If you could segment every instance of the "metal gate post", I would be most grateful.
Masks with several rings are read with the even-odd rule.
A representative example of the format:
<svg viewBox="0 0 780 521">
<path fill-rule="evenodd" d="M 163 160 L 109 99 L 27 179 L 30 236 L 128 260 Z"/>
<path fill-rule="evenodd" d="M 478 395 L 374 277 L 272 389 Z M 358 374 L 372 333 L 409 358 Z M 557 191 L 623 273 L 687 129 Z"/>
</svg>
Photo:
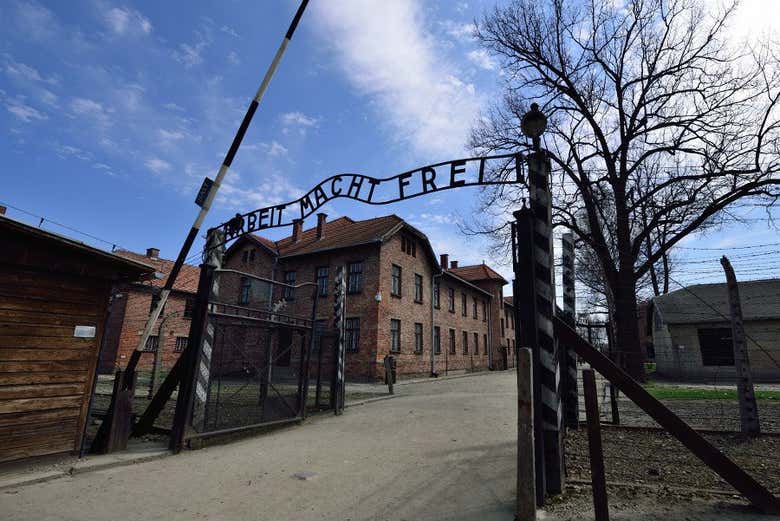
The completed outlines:
<svg viewBox="0 0 780 521">
<path fill-rule="evenodd" d="M 532 353 L 532 387 L 535 472 L 535 490 L 537 506 L 542 506 L 546 497 L 543 422 L 541 399 L 541 369 L 538 336 L 533 250 L 534 217 L 530 209 L 524 208 L 514 213 L 515 220 L 511 227 L 512 236 L 513 266 L 515 277 L 513 281 L 513 297 L 515 320 L 515 342 L 516 350 L 525 347 L 530 348 Z"/>
<path fill-rule="evenodd" d="M 574 240 L 572 233 L 564 233 L 561 240 L 562 252 L 562 278 L 564 319 L 574 328 L 576 307 L 575 290 L 575 272 Z M 578 394 L 577 379 L 577 354 L 567 346 L 562 346 L 560 352 L 565 358 L 565 368 L 563 372 L 565 384 L 564 403 L 564 415 L 566 427 L 572 429 L 577 429 L 579 424 Z"/>
<path fill-rule="evenodd" d="M 536 312 L 540 360 L 542 412 L 544 434 L 546 487 L 548 494 L 558 494 L 563 491 L 564 481 L 561 386 L 561 359 L 554 333 L 553 322 L 555 307 L 555 294 L 552 233 L 552 220 L 551 195 L 549 187 L 550 162 L 544 151 L 536 151 L 528 157 L 528 173 L 531 207 L 534 217 L 533 241 L 529 245 L 533 254 L 536 296 Z"/>
<path fill-rule="evenodd" d="M 214 272 L 221 267 L 224 250 L 224 235 L 220 231 L 211 229 L 208 234 L 206 247 L 204 251 L 204 262 L 200 267 L 200 277 L 191 325 L 187 350 L 180 356 L 185 357 L 184 369 L 179 388 L 170 441 L 170 449 L 176 453 L 182 449 L 188 425 L 202 422 L 207 404 L 207 390 L 209 385 L 214 333 L 214 326 L 208 321 L 209 301 L 216 298 L 219 293 L 219 284 Z"/>
</svg>

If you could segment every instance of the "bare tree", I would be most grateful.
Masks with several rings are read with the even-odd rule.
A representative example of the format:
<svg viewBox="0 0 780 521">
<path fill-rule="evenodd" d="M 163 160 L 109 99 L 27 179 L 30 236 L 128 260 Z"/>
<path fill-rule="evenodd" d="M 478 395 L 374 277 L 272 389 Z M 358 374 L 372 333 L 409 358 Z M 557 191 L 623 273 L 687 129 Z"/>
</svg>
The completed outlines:
<svg viewBox="0 0 780 521">
<path fill-rule="evenodd" d="M 490 109 L 472 131 L 471 146 L 480 153 L 516 150 L 528 146 L 518 124 L 531 101 L 537 101 L 550 119 L 544 143 L 553 164 L 554 224 L 570 230 L 595 256 L 614 303 L 617 342 L 627 368 L 634 377 L 643 379 L 637 316 L 637 283 L 649 274 L 658 281 L 658 272 L 671 248 L 690 233 L 721 224 L 727 213 L 747 197 L 772 206 L 780 195 L 780 124 L 777 107 L 780 84 L 777 49 L 767 44 L 751 48 L 730 40 L 728 23 L 735 10 L 734 3 L 716 11 L 704 8 L 699 0 L 626 0 L 622 7 L 612 0 L 513 0 L 509 5 L 496 8 L 479 23 L 477 35 L 483 45 L 502 60 L 506 89 L 504 98 Z M 498 210 L 516 208 L 524 192 L 502 188 L 487 195 L 484 205 Z M 481 229 L 505 242 L 505 228 L 488 224 Z"/>
</svg>

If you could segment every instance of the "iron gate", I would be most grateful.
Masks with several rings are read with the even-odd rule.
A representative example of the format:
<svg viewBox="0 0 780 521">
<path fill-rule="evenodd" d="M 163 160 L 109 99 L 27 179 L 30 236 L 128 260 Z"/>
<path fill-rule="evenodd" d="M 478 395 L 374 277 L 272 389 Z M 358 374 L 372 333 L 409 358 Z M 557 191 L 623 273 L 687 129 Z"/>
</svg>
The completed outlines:
<svg viewBox="0 0 780 521">
<path fill-rule="evenodd" d="M 249 273 L 226 269 L 214 269 L 212 289 L 205 312 L 202 344 L 196 365 L 196 378 L 191 410 L 189 439 L 303 419 L 306 415 L 309 383 L 309 368 L 313 349 L 316 302 L 316 286 L 312 283 L 293 285 L 277 282 Z"/>
</svg>

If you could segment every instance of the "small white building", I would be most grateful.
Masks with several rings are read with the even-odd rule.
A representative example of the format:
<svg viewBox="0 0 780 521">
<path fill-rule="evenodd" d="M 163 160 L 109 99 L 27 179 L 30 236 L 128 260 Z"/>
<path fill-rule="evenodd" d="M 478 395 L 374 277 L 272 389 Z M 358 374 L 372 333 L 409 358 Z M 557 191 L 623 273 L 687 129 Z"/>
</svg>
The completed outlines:
<svg viewBox="0 0 780 521">
<path fill-rule="evenodd" d="M 726 283 L 693 285 L 653 299 L 652 324 L 652 334 L 657 372 L 659 376 L 686 381 L 708 381 L 735 380 L 734 358 L 727 289 Z M 755 381 L 780 381 L 780 279 L 766 279 L 742 282 L 738 284 L 742 307 L 751 370 Z"/>
</svg>

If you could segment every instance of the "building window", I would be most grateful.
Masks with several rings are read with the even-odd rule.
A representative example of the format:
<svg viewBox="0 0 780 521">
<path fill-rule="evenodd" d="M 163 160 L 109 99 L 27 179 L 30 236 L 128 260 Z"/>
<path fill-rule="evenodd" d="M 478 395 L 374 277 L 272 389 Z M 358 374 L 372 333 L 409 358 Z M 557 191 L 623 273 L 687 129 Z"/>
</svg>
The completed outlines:
<svg viewBox="0 0 780 521">
<path fill-rule="evenodd" d="M 244 305 L 249 303 L 251 290 L 251 283 L 250 279 L 246 277 L 242 277 L 240 281 L 240 289 L 239 293 L 238 304 Z"/>
<path fill-rule="evenodd" d="M 317 292 L 318 296 L 328 296 L 328 286 L 329 282 L 328 278 L 329 274 L 329 268 L 326 266 L 316 267 L 316 276 Z"/>
<path fill-rule="evenodd" d="M 392 269 L 392 274 L 391 295 L 400 297 L 402 289 L 402 278 L 401 280 L 402 271 L 401 267 L 393 264 Z"/>
<path fill-rule="evenodd" d="M 474 348 L 474 353 L 475 355 L 479 355 L 479 337 L 478 333 L 474 332 L 473 334 Z"/>
<path fill-rule="evenodd" d="M 734 355 L 731 328 L 702 328 L 698 330 L 698 336 L 703 366 L 734 366 Z"/>
<path fill-rule="evenodd" d="M 455 331 L 454 329 L 449 329 L 449 353 L 454 355 L 456 352 Z"/>
<path fill-rule="evenodd" d="M 347 284 L 347 293 L 350 294 L 360 293 L 362 290 L 362 284 L 363 280 L 362 276 L 363 268 L 363 262 L 358 262 L 348 263 L 347 268 L 348 273 Z"/>
<path fill-rule="evenodd" d="M 453 288 L 448 288 L 448 311 L 454 313 L 455 311 L 455 292 Z"/>
<path fill-rule="evenodd" d="M 400 320 L 396 319 L 390 319 L 390 352 L 400 353 L 401 329 L 401 324 Z"/>
<path fill-rule="evenodd" d="M 433 333 L 433 338 L 434 354 L 441 354 L 441 332 L 439 326 L 434 326 Z"/>
<path fill-rule="evenodd" d="M 295 292 L 294 287 L 289 287 L 295 285 L 296 279 L 296 271 L 286 271 L 284 274 L 284 280 L 286 285 L 288 285 L 284 287 L 284 300 L 294 300 L 295 296 Z"/>
<path fill-rule="evenodd" d="M 188 344 L 188 337 L 181 336 L 177 336 L 175 340 L 175 344 L 174 349 L 175 352 L 181 352 L 185 350 Z"/>
<path fill-rule="evenodd" d="M 477 319 L 478 317 L 478 307 L 477 298 L 473 296 L 472 309 L 472 318 Z"/>
<path fill-rule="evenodd" d="M 462 332 L 463 348 L 463 353 L 464 355 L 469 353 L 469 343 L 468 332 L 464 331 Z"/>
<path fill-rule="evenodd" d="M 485 333 L 483 336 L 483 355 L 487 355 L 488 353 L 488 343 L 487 336 Z"/>
<path fill-rule="evenodd" d="M 433 300 L 434 306 L 436 309 L 440 309 L 440 282 L 434 279 L 433 286 Z"/>
<path fill-rule="evenodd" d="M 415 335 L 415 353 L 420 355 L 423 351 L 423 325 L 420 323 L 415 323 L 414 327 Z"/>
<path fill-rule="evenodd" d="M 416 241 L 411 240 L 411 252 L 412 256 L 416 258 Z"/>
<path fill-rule="evenodd" d="M 352 352 L 357 352 L 359 343 L 360 319 L 358 318 L 345 318 L 345 350 Z"/>
<path fill-rule="evenodd" d="M 326 330 L 328 320 L 324 320 L 320 319 L 315 321 L 313 335 L 314 335 L 313 350 L 315 352 L 319 352 L 322 346 L 322 340 Z"/>
<path fill-rule="evenodd" d="M 466 295 L 463 291 L 461 294 L 461 298 L 462 316 L 466 317 L 468 313 L 467 310 L 467 297 Z"/>
<path fill-rule="evenodd" d="M 417 303 L 423 303 L 423 277 L 418 274 L 414 274 L 414 301 Z"/>
<path fill-rule="evenodd" d="M 482 321 L 485 322 L 487 321 L 487 308 L 486 303 L 483 299 L 482 304 Z"/>
<path fill-rule="evenodd" d="M 505 335 L 505 322 L 504 318 L 501 318 L 500 322 L 501 326 L 501 336 L 504 337 Z"/>
<path fill-rule="evenodd" d="M 185 300 L 183 315 L 184 318 L 190 318 L 192 317 L 195 300 L 195 297 L 187 297 Z"/>
<path fill-rule="evenodd" d="M 153 289 L 152 297 L 150 303 L 149 313 L 151 314 L 154 311 L 155 307 L 160 300 L 161 298 L 159 291 L 157 289 Z M 164 308 L 160 312 L 161 317 L 162 315 Z"/>
<path fill-rule="evenodd" d="M 155 335 L 149 335 L 146 340 L 144 351 L 153 352 L 157 351 L 159 344 L 159 336 Z"/>
<path fill-rule="evenodd" d="M 248 258 L 249 252 L 248 250 L 244 250 L 242 254 L 242 263 L 245 264 L 248 262 Z"/>
</svg>

